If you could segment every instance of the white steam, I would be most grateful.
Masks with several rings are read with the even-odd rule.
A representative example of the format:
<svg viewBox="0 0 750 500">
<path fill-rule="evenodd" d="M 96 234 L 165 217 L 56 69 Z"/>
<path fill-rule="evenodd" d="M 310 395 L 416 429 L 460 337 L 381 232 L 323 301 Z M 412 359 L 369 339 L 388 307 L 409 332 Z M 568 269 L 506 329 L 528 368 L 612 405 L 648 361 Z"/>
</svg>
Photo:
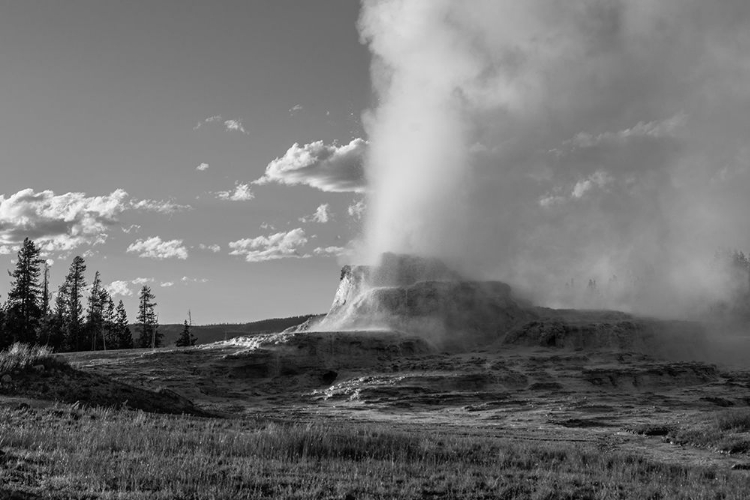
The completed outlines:
<svg viewBox="0 0 750 500">
<path fill-rule="evenodd" d="M 750 250 L 750 3 L 745 0 L 574 0 L 562 2 L 555 0 L 364 0 L 359 29 L 373 56 L 372 71 L 377 107 L 365 117 L 370 145 L 366 170 L 372 191 L 368 203 L 366 246 L 369 259 L 387 251 L 439 256 L 480 277 L 503 279 L 530 292 L 540 302 L 560 306 L 602 306 L 670 314 L 682 313 L 707 298 L 721 298 L 727 282 L 712 260 L 718 247 Z"/>
</svg>

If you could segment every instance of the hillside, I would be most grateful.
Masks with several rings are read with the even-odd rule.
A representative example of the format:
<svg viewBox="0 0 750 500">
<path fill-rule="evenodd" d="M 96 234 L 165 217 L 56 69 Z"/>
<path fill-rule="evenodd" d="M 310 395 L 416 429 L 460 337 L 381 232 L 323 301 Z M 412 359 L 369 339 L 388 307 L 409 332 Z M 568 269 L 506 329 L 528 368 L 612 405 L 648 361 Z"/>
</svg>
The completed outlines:
<svg viewBox="0 0 750 500">
<path fill-rule="evenodd" d="M 275 318 L 241 324 L 229 324 L 193 325 L 190 330 L 196 338 L 196 345 L 207 344 L 240 336 L 254 335 L 264 333 L 278 333 L 289 327 L 295 326 L 319 315 L 304 315 L 284 318 Z M 159 330 L 163 335 L 163 346 L 172 346 L 183 330 L 184 324 L 165 324 L 159 326 Z M 130 325 L 134 338 L 137 338 L 137 323 Z"/>
</svg>

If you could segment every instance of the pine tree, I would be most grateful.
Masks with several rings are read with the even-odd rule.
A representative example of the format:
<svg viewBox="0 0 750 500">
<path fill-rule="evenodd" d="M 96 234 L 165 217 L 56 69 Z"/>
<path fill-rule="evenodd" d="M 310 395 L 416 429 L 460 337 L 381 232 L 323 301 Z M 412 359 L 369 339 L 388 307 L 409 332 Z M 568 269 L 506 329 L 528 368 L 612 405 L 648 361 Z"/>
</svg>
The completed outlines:
<svg viewBox="0 0 750 500">
<path fill-rule="evenodd" d="M 99 271 L 96 271 L 90 290 L 88 301 L 85 330 L 90 340 L 91 350 L 97 350 L 99 346 L 104 344 L 103 337 L 103 311 L 104 305 L 102 301 L 103 297 L 102 293 L 104 290 L 102 286 Z"/>
<path fill-rule="evenodd" d="M 117 347 L 121 349 L 133 349 L 134 344 L 131 332 L 128 323 L 127 315 L 122 300 L 120 300 L 116 308 L 115 323 L 114 329 L 115 327 L 117 342 Z"/>
<path fill-rule="evenodd" d="M 119 343 L 116 335 L 115 324 L 116 316 L 114 303 L 109 293 L 106 289 L 103 288 L 101 294 L 103 329 L 104 349 L 117 349 Z"/>
<path fill-rule="evenodd" d="M 49 321 L 47 325 L 47 329 L 45 336 L 46 343 L 56 351 L 62 350 L 65 345 L 66 335 L 68 328 L 68 304 L 69 302 L 67 284 L 63 283 L 58 289 L 55 299 L 55 306 L 49 317 Z"/>
<path fill-rule="evenodd" d="M 10 335 L 7 334 L 5 328 L 5 307 L 0 303 L 0 351 L 5 349 L 11 344 L 11 340 Z"/>
<path fill-rule="evenodd" d="M 144 285 L 139 295 L 139 311 L 137 319 L 139 326 L 140 333 L 138 343 L 140 348 L 154 347 L 159 347 L 161 343 L 162 334 L 158 332 L 158 321 L 154 309 L 157 304 L 152 302 L 155 297 L 148 286 Z"/>
<path fill-rule="evenodd" d="M 41 302 L 41 307 L 43 316 L 47 316 L 50 312 L 50 303 L 49 280 L 49 265 L 47 261 L 44 261 L 43 279 L 42 283 Z"/>
<path fill-rule="evenodd" d="M 67 316 L 66 318 L 67 340 L 70 350 L 76 351 L 80 351 L 83 346 L 82 342 L 84 330 L 82 298 L 83 292 L 86 285 L 84 275 L 86 268 L 84 259 L 80 256 L 76 256 L 71 264 L 64 285 L 67 291 L 67 303 L 66 308 Z"/>
<path fill-rule="evenodd" d="M 18 253 L 15 270 L 10 274 L 13 279 L 8 296 L 8 303 L 6 309 L 6 329 L 15 342 L 36 343 L 37 331 L 42 317 L 41 296 L 41 286 L 39 282 L 42 261 L 39 257 L 40 251 L 29 238 L 25 238 L 21 248 Z"/>
<path fill-rule="evenodd" d="M 175 343 L 176 346 L 180 347 L 195 346 L 196 338 L 192 334 L 190 330 L 191 326 L 187 320 L 185 320 L 183 330 L 178 338 Z"/>
</svg>

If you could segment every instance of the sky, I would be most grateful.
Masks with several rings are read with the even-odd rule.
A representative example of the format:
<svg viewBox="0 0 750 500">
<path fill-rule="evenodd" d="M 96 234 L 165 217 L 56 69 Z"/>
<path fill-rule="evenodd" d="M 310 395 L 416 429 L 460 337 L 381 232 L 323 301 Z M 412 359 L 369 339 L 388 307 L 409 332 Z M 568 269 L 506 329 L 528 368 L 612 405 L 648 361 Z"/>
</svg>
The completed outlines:
<svg viewBox="0 0 750 500">
<path fill-rule="evenodd" d="M 177 1 L 53 1 L 0 2 L 0 266 L 11 270 L 19 242 L 26 236 L 37 242 L 49 261 L 53 290 L 63 281 L 74 255 L 85 257 L 89 283 L 97 269 L 116 300 L 123 299 L 131 319 L 135 317 L 137 291 L 145 284 L 153 288 L 161 323 L 183 322 L 190 310 L 195 324 L 236 322 L 327 311 L 338 281 L 341 253 L 360 231 L 362 199 L 361 153 L 364 143 L 361 115 L 371 102 L 368 49 L 360 42 L 356 24 L 360 4 L 349 0 L 302 2 L 291 0 L 199 2 Z M 0 300 L 5 300 L 11 278 L 0 283 Z M 339 178 L 338 171 L 352 172 L 348 180 Z M 284 175 L 302 168 L 301 175 Z"/>
</svg>

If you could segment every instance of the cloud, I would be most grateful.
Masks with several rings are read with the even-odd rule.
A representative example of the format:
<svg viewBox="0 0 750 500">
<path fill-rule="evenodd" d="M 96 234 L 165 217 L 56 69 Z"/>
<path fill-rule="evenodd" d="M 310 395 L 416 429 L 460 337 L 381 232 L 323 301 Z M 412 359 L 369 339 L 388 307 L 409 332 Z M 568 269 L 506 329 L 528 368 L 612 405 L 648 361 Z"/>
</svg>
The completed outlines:
<svg viewBox="0 0 750 500">
<path fill-rule="evenodd" d="M 290 114 L 295 114 L 303 110 L 304 108 L 301 104 L 297 104 L 290 108 L 289 111 Z"/>
<path fill-rule="evenodd" d="M 106 240 L 108 232 L 118 221 L 118 216 L 130 207 L 127 193 L 121 189 L 116 190 L 108 195 L 88 197 L 83 193 L 72 192 L 56 196 L 52 190 L 36 192 L 32 189 L 24 189 L 8 197 L 0 194 L 0 246 L 12 246 L 21 242 L 26 236 L 33 240 L 46 252 L 70 250 L 84 244 L 93 245 L 102 243 Z"/>
<path fill-rule="evenodd" d="M 244 134 L 248 134 L 244 128 L 241 120 L 230 119 L 224 122 L 225 129 L 229 131 L 238 131 Z"/>
<path fill-rule="evenodd" d="M 141 227 L 140 225 L 134 224 L 129 225 L 131 226 L 125 227 L 121 227 L 121 229 L 124 233 L 128 234 L 134 231 L 136 232 L 140 231 Z"/>
<path fill-rule="evenodd" d="M 30 187 L 7 197 L 0 194 L 0 249 L 5 252 L 10 251 L 27 237 L 35 241 L 44 253 L 63 251 L 70 251 L 83 245 L 96 245 L 104 243 L 113 227 L 118 226 L 120 215 L 127 211 L 150 211 L 165 214 L 170 214 L 190 209 L 189 205 L 180 205 L 170 201 L 143 199 L 131 199 L 130 195 L 122 189 L 117 189 L 108 195 L 98 196 L 88 196 L 82 192 L 70 192 L 58 195 L 50 190 L 36 192 Z M 141 227 L 137 225 L 133 225 L 122 229 L 125 233 Z"/>
<path fill-rule="evenodd" d="M 198 130 L 205 124 L 217 124 L 222 123 L 225 130 L 230 131 L 237 131 L 247 135 L 247 132 L 244 127 L 241 119 L 228 119 L 224 120 L 221 115 L 216 115 L 207 118 L 193 127 L 193 130 Z M 206 170 L 204 169 L 199 169 L 200 170 Z"/>
<path fill-rule="evenodd" d="M 161 284 L 160 282 L 160 287 L 170 287 L 174 286 L 174 282 L 162 282 Z"/>
<path fill-rule="evenodd" d="M 565 203 L 569 201 L 582 199 L 586 194 L 591 192 L 597 188 L 603 190 L 615 182 L 615 178 L 603 170 L 598 170 L 586 178 L 578 180 L 570 189 L 570 194 L 566 195 L 562 194 L 563 189 L 559 187 L 555 188 L 553 193 L 548 193 L 539 198 L 539 205 L 543 207 L 548 208 Z"/>
<path fill-rule="evenodd" d="M 155 279 L 151 278 L 138 277 L 130 281 L 132 284 L 137 285 L 141 285 L 154 282 L 154 280 Z"/>
<path fill-rule="evenodd" d="M 323 224 L 328 223 L 332 216 L 329 211 L 329 204 L 321 204 L 312 215 L 300 218 L 299 221 L 303 223 L 311 221 Z"/>
<path fill-rule="evenodd" d="M 367 149 L 367 142 L 360 138 L 352 140 L 349 144 L 340 146 L 335 144 L 327 145 L 320 141 L 314 142 L 300 146 L 297 142 L 287 151 L 283 157 L 277 158 L 269 163 L 263 176 L 252 183 L 262 185 L 274 182 L 287 185 L 307 185 L 328 192 L 365 192 L 365 180 L 363 166 L 364 156 Z"/>
<path fill-rule="evenodd" d="M 590 133 L 580 132 L 569 142 L 573 145 L 580 148 L 589 148 L 604 144 L 605 145 L 621 145 L 636 139 L 647 139 L 676 138 L 679 130 L 685 127 L 687 116 L 681 112 L 672 117 L 661 121 L 653 121 L 647 122 L 641 121 L 632 127 L 615 132 L 604 132 L 594 136 Z"/>
<path fill-rule="evenodd" d="M 237 183 L 233 191 L 230 190 L 226 191 L 220 191 L 216 193 L 217 198 L 224 200 L 235 201 L 246 201 L 254 199 L 255 197 L 254 193 L 251 190 L 249 184 L 243 184 Z"/>
<path fill-rule="evenodd" d="M 145 199 L 143 200 L 131 200 L 130 205 L 131 209 L 156 212 L 169 215 L 179 212 L 187 211 L 193 208 L 189 205 L 181 205 L 170 201 Z"/>
<path fill-rule="evenodd" d="M 258 262 L 288 258 L 306 258 L 310 255 L 301 254 L 300 250 L 308 241 L 302 228 L 297 228 L 285 233 L 281 232 L 266 236 L 261 236 L 254 238 L 243 239 L 228 243 L 231 250 L 230 255 L 239 255 L 243 256 L 247 262 Z"/>
<path fill-rule="evenodd" d="M 354 203 L 347 208 L 347 213 L 352 217 L 356 219 L 361 219 L 366 209 L 366 204 L 364 198 Z"/>
<path fill-rule="evenodd" d="M 207 278 L 193 278 L 186 276 L 182 276 L 181 280 L 184 284 L 193 283 L 205 283 L 209 281 Z"/>
<path fill-rule="evenodd" d="M 127 281 L 117 280 L 119 281 L 114 281 L 104 287 L 109 293 L 113 297 L 118 295 L 121 296 L 132 296 L 133 294 L 129 287 L 129 282 Z"/>
<path fill-rule="evenodd" d="M 139 240 L 127 247 L 126 252 L 131 253 L 137 253 L 139 257 L 156 259 L 160 260 L 172 258 L 183 259 L 187 259 L 188 255 L 188 250 L 184 247 L 181 239 L 177 239 L 166 241 L 162 241 L 160 237 L 156 236 L 143 240 Z"/>
<path fill-rule="evenodd" d="M 207 245 L 205 244 L 199 244 L 199 248 L 202 250 L 207 250 L 216 253 L 220 252 L 221 248 L 220 245 L 216 244 Z"/>
<path fill-rule="evenodd" d="M 202 162 L 204 163 L 200 163 L 196 168 L 197 171 L 204 171 L 210 168 L 210 166 L 208 163 Z"/>
<path fill-rule="evenodd" d="M 313 250 L 313 254 L 320 256 L 334 256 L 338 257 L 351 255 L 351 250 L 345 247 L 333 246 L 327 247 L 318 247 Z"/>
</svg>

